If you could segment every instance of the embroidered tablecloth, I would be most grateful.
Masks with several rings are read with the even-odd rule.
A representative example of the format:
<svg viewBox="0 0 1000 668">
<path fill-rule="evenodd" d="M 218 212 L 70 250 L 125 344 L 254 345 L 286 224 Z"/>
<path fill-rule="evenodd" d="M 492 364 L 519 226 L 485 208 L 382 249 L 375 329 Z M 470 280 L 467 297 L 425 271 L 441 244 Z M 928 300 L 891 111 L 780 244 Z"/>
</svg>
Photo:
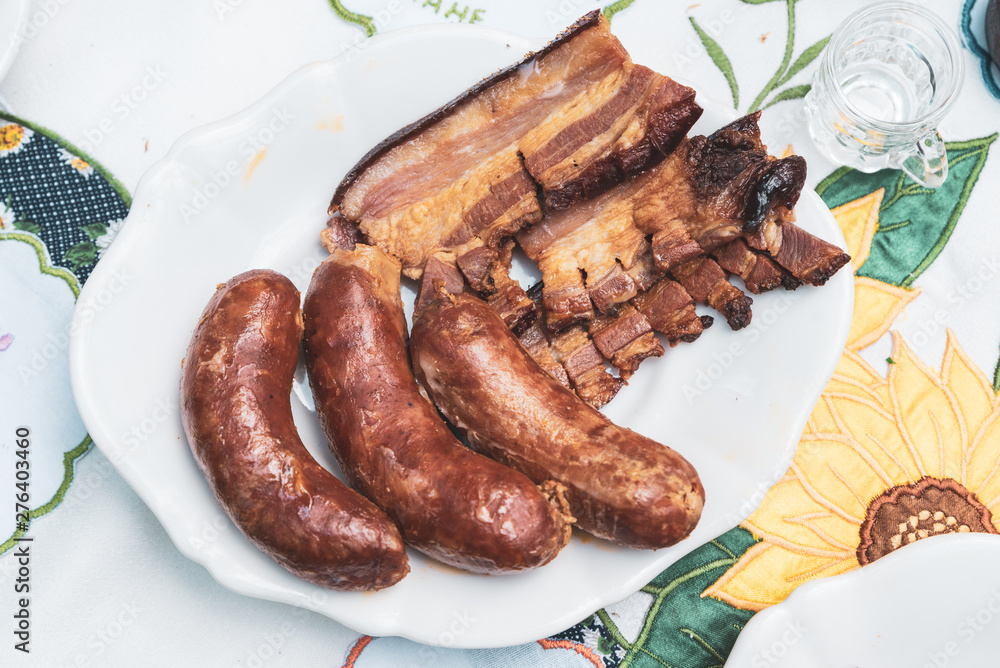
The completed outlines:
<svg viewBox="0 0 1000 668">
<path fill-rule="evenodd" d="M 866 174 L 833 166 L 814 151 L 806 132 L 802 99 L 833 27 L 864 2 L 823 3 L 818 0 L 708 0 L 692 4 L 632 0 L 603 5 L 582 0 L 459 3 L 446 0 L 333 1 L 295 0 L 278 7 L 239 0 L 169 2 L 169 8 L 110 0 L 102 3 L 35 2 L 24 25 L 0 28 L 17 31 L 22 52 L 0 87 L 0 99 L 12 112 L 0 114 L 0 494 L 5 510 L 0 521 L 0 666 L 561 666 L 705 668 L 722 665 L 745 624 L 756 612 L 780 602 L 802 583 L 851 571 L 932 534 L 1000 530 L 1000 236 L 996 231 L 1000 174 L 994 146 L 1000 129 L 1000 76 L 985 47 L 985 0 L 927 2 L 962 38 L 967 73 L 960 99 L 940 129 L 947 143 L 951 174 L 942 188 L 928 191 L 895 170 Z M 550 36 L 598 6 L 638 63 L 651 59 L 674 63 L 668 74 L 742 113 L 763 108 L 762 129 L 773 154 L 790 148 L 808 158 L 810 183 L 830 208 L 847 238 L 855 276 L 855 309 L 848 342 L 836 371 L 808 420 L 792 465 L 743 524 L 694 551 L 624 601 L 597 611 L 569 630 L 525 645 L 492 650 L 456 650 L 362 635 L 312 612 L 229 593 L 175 549 L 163 530 L 88 437 L 72 403 L 66 354 L 72 308 L 81 286 L 125 222 L 136 180 L 183 131 L 239 111 L 299 65 L 364 47 L 368 35 L 410 25 L 445 21 L 486 26 L 532 36 Z"/>
</svg>

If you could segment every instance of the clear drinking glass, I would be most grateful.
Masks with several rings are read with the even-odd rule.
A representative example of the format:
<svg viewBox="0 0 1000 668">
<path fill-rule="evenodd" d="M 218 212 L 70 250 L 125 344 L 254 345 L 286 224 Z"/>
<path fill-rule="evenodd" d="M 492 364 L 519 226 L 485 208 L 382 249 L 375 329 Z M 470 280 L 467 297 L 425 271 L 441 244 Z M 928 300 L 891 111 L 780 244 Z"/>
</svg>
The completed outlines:
<svg viewBox="0 0 1000 668">
<path fill-rule="evenodd" d="M 944 143 L 936 128 L 956 100 L 964 75 L 961 50 L 956 35 L 939 17 L 917 5 L 903 2 L 884 2 L 867 6 L 849 17 L 833 33 L 805 100 L 809 118 L 809 132 L 820 151 L 834 162 L 868 172 L 890 167 L 900 168 L 916 181 L 928 187 L 939 187 L 947 178 L 948 166 Z"/>
</svg>

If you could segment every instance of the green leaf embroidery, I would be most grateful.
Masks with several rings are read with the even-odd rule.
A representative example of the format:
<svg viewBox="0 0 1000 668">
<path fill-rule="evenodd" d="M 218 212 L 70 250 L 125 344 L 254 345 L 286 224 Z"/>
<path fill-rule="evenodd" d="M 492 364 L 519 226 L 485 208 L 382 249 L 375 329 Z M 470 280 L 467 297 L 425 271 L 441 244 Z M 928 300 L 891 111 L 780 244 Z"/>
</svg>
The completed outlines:
<svg viewBox="0 0 1000 668">
<path fill-rule="evenodd" d="M 748 113 L 752 113 L 758 110 L 765 99 L 774 89 L 778 84 L 788 67 L 794 50 L 795 18 L 795 5 L 797 0 L 786 0 L 787 10 L 787 23 L 786 46 L 784 56 L 779 68 L 754 101 L 748 110 Z M 761 3 L 750 3 L 753 4 L 763 4 Z"/>
<path fill-rule="evenodd" d="M 689 19 L 703 45 L 710 56 L 714 64 L 718 67 L 725 77 L 729 85 L 732 95 L 734 108 L 737 108 L 739 104 L 739 88 L 733 70 L 731 63 L 719 44 L 701 28 L 692 16 Z"/>
<path fill-rule="evenodd" d="M 993 388 L 995 393 L 1000 393 L 1000 359 L 998 359 L 997 365 L 995 369 L 993 380 Z"/>
<path fill-rule="evenodd" d="M 352 12 L 345 8 L 339 0 L 329 0 L 329 4 L 336 14 L 342 19 L 348 22 L 353 23 L 363 28 L 369 37 L 373 36 L 376 32 L 376 27 L 372 18 L 368 16 Z"/>
<path fill-rule="evenodd" d="M 775 95 L 767 105 L 765 105 L 765 108 L 769 107 L 779 102 L 794 99 L 798 99 L 803 97 L 808 93 L 812 85 L 806 84 L 804 85 L 796 86 L 784 90 Z"/>
<path fill-rule="evenodd" d="M 79 227 L 87 234 L 91 241 L 95 241 L 106 233 L 108 229 L 108 223 L 94 223 Z"/>
<path fill-rule="evenodd" d="M 610 22 L 613 16 L 617 13 L 629 7 L 635 0 L 619 0 L 604 8 L 603 13 L 606 19 Z"/>
<path fill-rule="evenodd" d="M 832 35 L 829 35 L 806 49 L 795 61 L 782 78 L 777 82 L 776 86 L 780 86 L 787 82 L 796 74 L 809 64 L 818 56 L 829 41 Z"/>
<path fill-rule="evenodd" d="M 636 641 L 632 644 L 626 640 L 605 610 L 598 611 L 597 615 L 613 638 L 627 651 L 618 668 L 662 668 L 666 666 L 710 667 L 723 665 L 722 657 L 728 655 L 741 629 L 754 613 L 734 608 L 717 599 L 701 597 L 702 592 L 738 561 L 739 557 L 758 542 L 746 529 L 736 528 L 697 549 L 663 572 L 641 590 L 655 597 Z"/>
<path fill-rule="evenodd" d="M 15 220 L 13 224 L 15 229 L 37 235 L 41 232 L 41 225 L 23 218 L 19 220 Z"/>
<path fill-rule="evenodd" d="M 885 187 L 885 192 L 880 211 L 880 226 L 873 239 L 870 256 L 856 274 L 898 286 L 908 287 L 929 267 L 946 245 L 954 229 L 984 166 L 990 147 L 999 135 L 995 134 L 988 137 L 958 142 L 946 142 L 949 163 L 949 176 L 943 185 L 934 191 L 914 182 L 899 170 L 883 170 L 870 174 L 842 167 L 824 179 L 816 189 L 829 207 L 833 208 Z"/>
<path fill-rule="evenodd" d="M 79 243 L 69 248 L 64 255 L 63 259 L 71 264 L 76 268 L 94 262 L 97 256 L 97 248 L 94 243 L 89 241 Z"/>
</svg>

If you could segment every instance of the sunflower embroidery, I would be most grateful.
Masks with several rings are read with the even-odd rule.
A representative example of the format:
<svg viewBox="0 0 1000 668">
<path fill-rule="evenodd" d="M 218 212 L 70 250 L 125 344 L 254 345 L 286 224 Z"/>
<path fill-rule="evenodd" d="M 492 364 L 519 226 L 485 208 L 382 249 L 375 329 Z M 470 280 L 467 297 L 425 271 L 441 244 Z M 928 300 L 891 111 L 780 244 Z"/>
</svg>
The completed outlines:
<svg viewBox="0 0 1000 668">
<path fill-rule="evenodd" d="M 0 126 L 0 158 L 10 154 L 16 153 L 29 143 L 34 134 L 31 129 L 15 123 L 11 123 L 6 125 Z"/>
<path fill-rule="evenodd" d="M 969 359 L 950 330 L 940 372 L 924 364 L 895 331 L 888 373 L 884 378 L 857 353 L 886 334 L 898 313 L 920 293 L 857 276 L 855 313 L 846 351 L 809 419 L 791 467 L 743 526 L 760 539 L 725 575 L 703 593 L 742 609 L 759 610 L 782 601 L 794 588 L 808 580 L 853 570 L 904 546 L 935 534 L 960 532 L 1000 533 L 1000 398 L 984 373 Z M 847 238 L 856 270 L 868 256 L 883 194 L 881 190 L 833 210 Z"/>
<path fill-rule="evenodd" d="M 59 156 L 65 164 L 73 168 L 83 176 L 88 179 L 94 172 L 94 168 L 87 162 L 63 148 L 59 148 Z"/>
</svg>

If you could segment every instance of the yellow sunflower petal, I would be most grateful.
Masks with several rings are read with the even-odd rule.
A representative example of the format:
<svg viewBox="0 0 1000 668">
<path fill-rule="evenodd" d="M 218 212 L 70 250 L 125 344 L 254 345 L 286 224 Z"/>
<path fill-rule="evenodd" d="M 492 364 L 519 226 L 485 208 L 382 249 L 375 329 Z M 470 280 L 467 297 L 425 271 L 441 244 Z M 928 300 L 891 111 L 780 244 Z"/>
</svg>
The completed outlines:
<svg viewBox="0 0 1000 668">
<path fill-rule="evenodd" d="M 748 610 L 759 611 L 782 601 L 799 585 L 811 579 L 835 575 L 858 568 L 858 563 L 854 554 L 846 558 L 827 558 L 808 556 L 763 541 L 749 549 L 732 568 L 702 594 L 720 599 L 735 607 Z"/>
<path fill-rule="evenodd" d="M 852 258 L 852 265 L 855 271 L 863 265 L 869 254 L 873 237 L 878 227 L 879 221 L 879 210 L 884 194 L 884 187 L 872 193 L 831 210 L 843 232 L 847 243 L 848 251 Z"/>
<path fill-rule="evenodd" d="M 958 402 L 934 371 L 914 355 L 898 332 L 893 332 L 894 347 L 892 357 L 895 363 L 890 365 L 888 378 L 899 430 L 908 451 L 913 455 L 921 476 L 928 475 L 940 478 L 955 478 L 961 480 L 962 464 L 969 441 L 969 435 L 960 416 Z"/>
<path fill-rule="evenodd" d="M 860 541 L 859 532 L 866 505 L 852 503 L 853 499 L 836 498 L 833 502 L 827 496 L 853 497 L 852 481 L 847 482 L 846 486 L 832 494 L 830 489 L 824 489 L 824 495 L 818 494 L 815 489 L 804 487 L 797 476 L 789 476 L 772 487 L 758 508 L 744 524 L 752 533 L 774 544 L 778 544 L 815 556 L 836 557 L 848 552 L 855 552 Z M 803 441 L 798 450 L 808 449 L 811 444 Z"/>
<path fill-rule="evenodd" d="M 855 299 L 854 314 L 846 346 L 849 350 L 858 351 L 870 345 L 882 337 L 889 329 L 892 323 L 908 304 L 920 294 L 920 288 L 910 290 L 894 286 L 870 278 L 855 276 Z"/>
<path fill-rule="evenodd" d="M 1000 528 L 1000 406 L 985 419 L 976 433 L 971 435 L 971 441 L 966 465 L 967 475 L 966 487 L 976 495 L 978 499 L 992 511 L 995 524 Z"/>
<path fill-rule="evenodd" d="M 857 353 L 846 349 L 830 381 L 823 393 L 855 393 L 861 396 L 866 396 L 888 410 L 891 405 L 887 380 L 882 377 Z"/>
<path fill-rule="evenodd" d="M 881 482 L 883 490 L 895 484 L 913 482 L 922 476 L 911 452 L 907 449 L 891 409 L 869 395 L 855 391 L 843 393 L 829 391 L 824 393 L 824 400 L 828 402 L 839 429 L 839 437 L 835 434 L 830 438 L 837 438 L 850 448 L 871 468 L 872 472 Z"/>
<path fill-rule="evenodd" d="M 942 366 L 941 379 L 957 399 L 969 433 L 974 434 L 979 430 L 985 420 L 992 412 L 997 402 L 997 398 L 987 377 L 968 357 L 960 346 L 952 330 L 948 329 L 946 349 Z"/>
</svg>

